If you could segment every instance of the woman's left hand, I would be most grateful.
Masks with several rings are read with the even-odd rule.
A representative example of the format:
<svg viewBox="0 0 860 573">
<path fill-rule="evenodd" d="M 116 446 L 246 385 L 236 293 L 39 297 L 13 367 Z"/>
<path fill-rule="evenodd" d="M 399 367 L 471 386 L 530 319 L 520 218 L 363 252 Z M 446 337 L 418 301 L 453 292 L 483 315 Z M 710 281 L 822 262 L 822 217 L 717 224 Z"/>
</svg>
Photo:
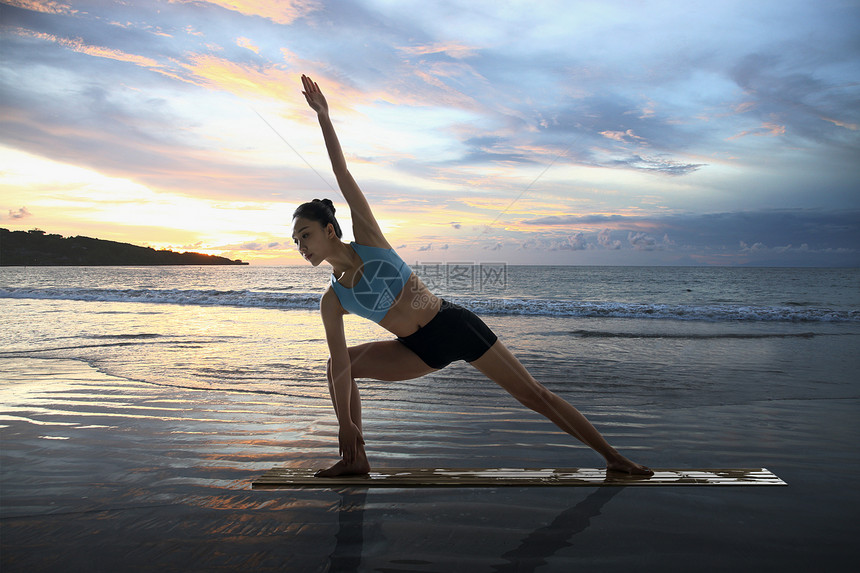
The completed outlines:
<svg viewBox="0 0 860 573">
<path fill-rule="evenodd" d="M 327 102 L 318 85 L 310 78 L 302 74 L 302 81 L 304 89 L 303 93 L 310 107 L 320 115 L 328 115 L 328 107 Z"/>
<path fill-rule="evenodd" d="M 354 423 L 350 422 L 344 426 L 340 427 L 338 436 L 340 453 L 346 463 L 350 464 L 354 463 L 358 454 L 360 446 L 364 445 L 364 440 L 360 429 Z"/>
</svg>

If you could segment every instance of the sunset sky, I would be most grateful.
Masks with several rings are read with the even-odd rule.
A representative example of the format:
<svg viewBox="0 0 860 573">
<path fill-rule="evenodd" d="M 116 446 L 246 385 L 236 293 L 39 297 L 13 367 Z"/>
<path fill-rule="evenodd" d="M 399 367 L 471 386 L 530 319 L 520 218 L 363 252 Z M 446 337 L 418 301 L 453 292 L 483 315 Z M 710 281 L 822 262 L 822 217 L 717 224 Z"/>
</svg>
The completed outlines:
<svg viewBox="0 0 860 573">
<path fill-rule="evenodd" d="M 290 240 L 290 217 L 297 204 L 316 197 L 334 199 L 346 234 L 351 235 L 348 209 L 336 191 L 316 118 L 301 95 L 301 73 L 313 76 L 327 96 L 351 171 L 367 195 L 388 238 L 407 262 L 506 262 L 510 264 L 860 265 L 860 0 L 577 1 L 187 0 L 142 1 L 8 0 L 0 4 L 0 107 L 0 227 L 93 237 L 240 258 L 255 264 L 303 264 Z"/>
</svg>

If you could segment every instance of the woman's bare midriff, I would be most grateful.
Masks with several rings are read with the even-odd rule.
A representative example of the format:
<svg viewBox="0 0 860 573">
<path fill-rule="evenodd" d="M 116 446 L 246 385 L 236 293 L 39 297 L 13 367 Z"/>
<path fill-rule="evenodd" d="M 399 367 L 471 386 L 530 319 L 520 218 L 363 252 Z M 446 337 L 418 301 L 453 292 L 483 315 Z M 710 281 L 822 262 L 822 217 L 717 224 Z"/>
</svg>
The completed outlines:
<svg viewBox="0 0 860 573">
<path fill-rule="evenodd" d="M 441 304 L 441 299 L 432 294 L 419 278 L 413 273 L 410 277 L 386 315 L 379 323 L 381 327 L 400 337 L 406 337 L 431 321 L 439 311 Z"/>
</svg>

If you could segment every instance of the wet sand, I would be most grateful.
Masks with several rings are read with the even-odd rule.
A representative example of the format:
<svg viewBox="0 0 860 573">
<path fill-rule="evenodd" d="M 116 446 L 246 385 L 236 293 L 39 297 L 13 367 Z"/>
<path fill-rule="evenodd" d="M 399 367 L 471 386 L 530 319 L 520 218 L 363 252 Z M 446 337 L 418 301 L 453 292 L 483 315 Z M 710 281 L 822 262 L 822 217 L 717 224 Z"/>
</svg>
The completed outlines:
<svg viewBox="0 0 860 573">
<path fill-rule="evenodd" d="M 857 482 L 860 399 L 776 400 L 749 404 L 667 409 L 649 423 L 636 455 L 656 467 L 767 467 L 789 483 L 786 488 L 546 488 L 251 491 L 250 480 L 275 465 L 318 467 L 331 460 L 333 418 L 327 408 L 308 405 L 300 409 L 260 395 L 163 387 L 108 376 L 74 360 L 3 358 L 0 417 L 0 517 L 3 571 L 426 571 L 569 571 L 582 566 L 611 572 L 641 569 L 724 571 L 728 570 L 853 571 L 860 492 Z M 432 465 L 496 467 L 521 461 L 520 466 L 557 461 L 558 449 L 542 449 L 540 422 L 517 422 L 511 446 L 478 447 L 494 428 L 478 416 L 471 420 L 438 419 L 419 436 L 425 443 L 449 444 L 450 453 L 436 449 Z M 386 455 L 385 441 L 370 453 L 376 465 L 421 467 L 429 461 L 400 454 Z M 581 466 L 596 467 L 598 460 L 575 450 Z M 613 430 L 613 438 L 624 439 L 625 428 Z"/>
</svg>

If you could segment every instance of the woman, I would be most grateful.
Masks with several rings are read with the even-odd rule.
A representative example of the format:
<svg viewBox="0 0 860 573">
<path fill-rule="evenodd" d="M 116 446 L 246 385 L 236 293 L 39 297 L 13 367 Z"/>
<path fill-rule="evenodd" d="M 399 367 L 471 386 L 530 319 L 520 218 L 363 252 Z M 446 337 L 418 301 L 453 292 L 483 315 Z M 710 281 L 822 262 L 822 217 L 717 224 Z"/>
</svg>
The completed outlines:
<svg viewBox="0 0 860 573">
<path fill-rule="evenodd" d="M 362 435 L 360 398 L 355 378 L 395 381 L 416 378 L 442 368 L 455 360 L 465 360 L 503 388 L 524 405 L 544 415 L 562 429 L 591 447 L 606 459 L 608 470 L 647 475 L 654 472 L 619 455 L 578 410 L 537 382 L 488 327 L 474 313 L 435 297 L 394 251 L 384 236 L 364 195 L 349 172 L 330 117 L 326 100 L 316 83 L 302 75 L 305 99 L 318 116 L 326 146 L 339 187 L 351 210 L 355 243 L 341 242 L 342 233 L 334 215 L 335 210 L 330 200 L 317 200 L 301 205 L 294 214 L 292 237 L 304 258 L 315 267 L 324 261 L 333 267 L 330 286 L 321 298 L 320 309 L 330 355 L 327 367 L 329 389 L 339 425 L 339 448 L 342 459 L 333 466 L 315 474 L 320 477 L 367 473 L 370 469 Z M 396 339 L 347 347 L 342 316 L 348 312 L 369 318 L 395 335 Z"/>
</svg>

